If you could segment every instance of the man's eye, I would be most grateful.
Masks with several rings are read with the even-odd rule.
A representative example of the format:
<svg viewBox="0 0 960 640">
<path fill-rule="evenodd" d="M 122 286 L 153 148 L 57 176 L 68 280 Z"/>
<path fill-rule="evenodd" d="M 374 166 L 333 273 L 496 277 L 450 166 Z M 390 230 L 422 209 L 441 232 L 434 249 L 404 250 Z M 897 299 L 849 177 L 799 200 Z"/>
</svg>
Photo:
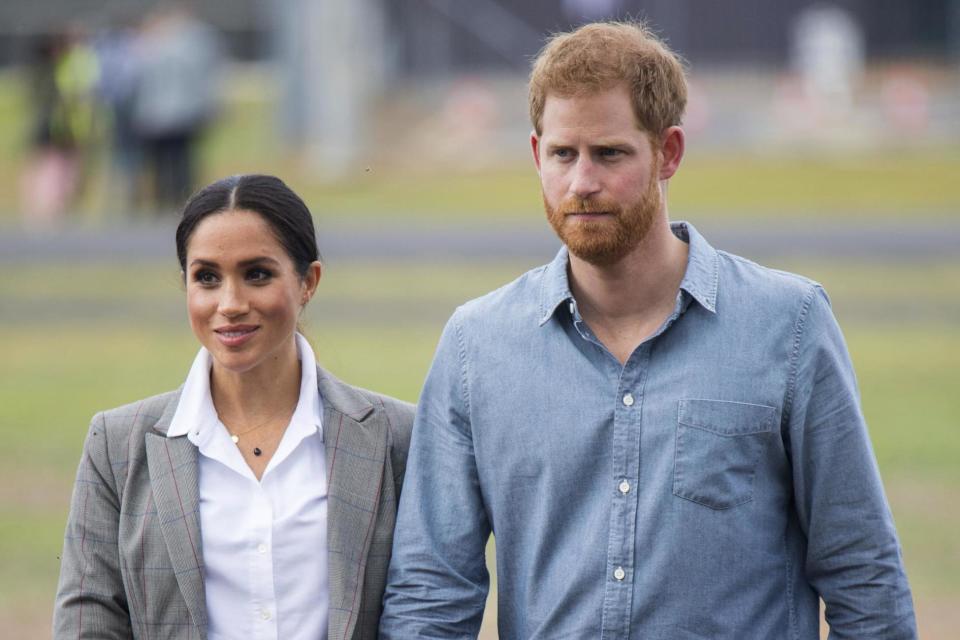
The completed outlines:
<svg viewBox="0 0 960 640">
<path fill-rule="evenodd" d="M 569 149 L 560 148 L 553 151 L 554 156 L 561 158 L 567 158 L 572 157 L 572 151 Z"/>
<path fill-rule="evenodd" d="M 618 149 L 609 148 L 605 148 L 600 150 L 599 154 L 605 158 L 613 158 L 618 157 L 623 154 L 622 150 Z"/>
</svg>

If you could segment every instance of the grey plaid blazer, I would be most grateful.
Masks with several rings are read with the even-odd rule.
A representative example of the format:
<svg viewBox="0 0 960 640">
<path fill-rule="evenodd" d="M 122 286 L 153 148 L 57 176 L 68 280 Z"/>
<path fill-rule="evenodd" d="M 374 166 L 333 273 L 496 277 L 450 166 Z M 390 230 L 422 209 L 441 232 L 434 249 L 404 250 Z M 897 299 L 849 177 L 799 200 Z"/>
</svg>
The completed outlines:
<svg viewBox="0 0 960 640">
<path fill-rule="evenodd" d="M 206 638 L 207 617 L 203 581 L 203 561 L 198 503 L 198 450 L 186 437 L 166 438 L 166 432 L 177 406 L 179 390 L 102 413 L 93 418 L 81 458 L 67 524 L 53 624 L 54 639 Z M 329 640 L 376 639 L 387 568 L 391 553 L 396 507 L 404 474 L 414 409 L 412 405 L 347 385 L 318 366 L 318 387 L 324 403 L 323 429 L 328 481 Z"/>
</svg>

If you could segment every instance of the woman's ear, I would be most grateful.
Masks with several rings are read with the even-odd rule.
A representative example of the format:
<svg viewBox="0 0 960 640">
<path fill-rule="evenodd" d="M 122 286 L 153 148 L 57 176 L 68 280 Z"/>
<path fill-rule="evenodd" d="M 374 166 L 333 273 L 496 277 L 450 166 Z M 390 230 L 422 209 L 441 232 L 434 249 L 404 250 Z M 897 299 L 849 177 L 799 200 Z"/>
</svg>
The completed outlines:
<svg viewBox="0 0 960 640">
<path fill-rule="evenodd" d="M 308 267 L 302 279 L 303 285 L 303 296 L 301 301 L 301 305 L 306 305 L 313 296 L 317 288 L 323 272 L 322 264 L 318 261 L 313 261 Z"/>
</svg>

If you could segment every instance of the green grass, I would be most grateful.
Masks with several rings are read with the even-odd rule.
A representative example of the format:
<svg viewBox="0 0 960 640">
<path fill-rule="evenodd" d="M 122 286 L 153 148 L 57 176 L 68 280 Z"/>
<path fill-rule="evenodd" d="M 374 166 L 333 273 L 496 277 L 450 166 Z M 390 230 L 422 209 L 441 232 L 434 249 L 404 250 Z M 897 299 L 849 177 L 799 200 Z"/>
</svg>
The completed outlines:
<svg viewBox="0 0 960 640">
<path fill-rule="evenodd" d="M 864 411 L 869 425 L 881 468 L 894 474 L 945 482 L 956 489 L 960 488 L 960 387 L 960 328 L 945 325 L 940 327 L 924 327 L 922 331 L 900 328 L 855 327 L 847 331 L 848 343 L 858 371 Z"/>
<path fill-rule="evenodd" d="M 904 264 L 877 262 L 850 262 L 819 260 L 813 263 L 793 261 L 775 265 L 780 268 L 802 274 L 823 284 L 835 304 L 853 300 L 860 302 L 866 301 L 889 304 L 904 300 L 920 306 L 933 304 L 954 299 L 960 294 L 960 262 Z"/>
<path fill-rule="evenodd" d="M 916 602 L 920 606 L 929 601 L 960 599 L 960 585 L 957 577 L 960 572 L 960 538 L 956 535 L 960 525 L 960 511 L 951 507 L 957 500 L 958 482 L 948 479 L 938 480 L 925 474 L 917 474 L 915 469 L 885 473 L 884 481 L 902 545 L 905 562 Z M 960 611 L 951 611 L 955 623 L 960 621 Z M 954 460 L 960 452 L 953 446 Z M 883 451 L 881 444 L 877 444 L 878 450 Z"/>
<path fill-rule="evenodd" d="M 16 637 L 32 637 L 48 626 L 66 508 L 83 436 L 92 413 L 175 387 L 183 380 L 197 346 L 187 326 L 178 271 L 172 255 L 164 265 L 117 265 L 6 267 L 0 286 L 0 423 L 5 445 L 0 455 L 0 624 Z M 858 375 L 865 412 L 898 527 L 918 605 L 955 601 L 960 595 L 960 514 L 954 506 L 960 483 L 960 264 L 885 265 L 820 262 L 778 265 L 807 275 L 825 284 L 845 332 Z M 677 219 L 708 211 L 716 218 L 806 219 L 821 225 L 838 212 L 853 220 L 957 216 L 960 209 L 960 152 L 947 146 L 937 150 L 885 150 L 828 155 L 690 153 L 670 188 L 670 210 Z M 500 168 L 470 171 L 413 157 L 407 166 L 389 166 L 373 160 L 333 184 L 325 181 L 296 157 L 282 152 L 272 131 L 271 93 L 249 77 L 231 88 L 230 99 L 203 148 L 206 179 L 238 172 L 265 171 L 281 175 L 302 194 L 321 219 L 336 216 L 376 225 L 386 217 L 442 223 L 472 221 L 539 223 L 542 216 L 537 178 L 526 157 L 506 158 Z M 322 364 L 345 380 L 409 400 L 416 399 L 443 323 L 457 303 L 509 281 L 529 265 L 349 265 L 331 265 L 306 316 L 306 330 Z M 15 220 L 28 111 L 19 75 L 0 73 L 0 226 Z M 103 203 L 102 176 L 85 204 L 90 210 Z M 960 627 L 960 615 L 953 606 L 935 605 L 946 616 Z"/>
<path fill-rule="evenodd" d="M 748 155 L 742 152 L 727 156 L 690 153 L 670 185 L 670 205 L 672 212 L 706 211 L 731 217 L 761 218 L 766 221 L 781 216 L 788 219 L 805 218 L 855 217 L 870 220 L 878 218 L 914 218 L 918 215 L 954 217 L 960 214 L 960 155 L 955 148 L 947 147 L 937 150 L 873 150 L 858 153 L 807 155 Z"/>
<path fill-rule="evenodd" d="M 196 348 L 183 311 L 183 296 L 174 266 L 162 265 L 121 269 L 103 265 L 86 267 L 56 266 L 7 268 L 0 292 L 6 308 L 0 340 L 0 420 L 5 432 L 0 479 L 4 507 L 0 514 L 0 549 L 6 557 L 16 556 L 0 578 L 0 601 L 13 598 L 35 605 L 52 592 L 63 521 L 79 450 L 92 413 L 175 387 L 182 381 Z M 933 308 L 924 321 L 873 319 L 851 313 L 852 321 L 843 323 L 858 374 L 867 419 L 901 533 L 910 573 L 918 593 L 937 597 L 960 594 L 960 552 L 955 534 L 958 516 L 945 507 L 960 489 L 958 418 L 960 414 L 960 328 L 937 318 L 939 301 L 960 298 L 960 265 L 892 266 L 821 264 L 789 265 L 825 283 L 841 316 L 865 304 Z M 344 380 L 415 401 L 445 318 L 456 304 L 509 280 L 522 270 L 521 266 L 419 265 L 415 266 L 343 266 L 330 270 L 304 324 L 321 362 Z M 362 321 L 334 309 L 357 306 L 370 312 Z M 402 322 L 403 313 L 425 307 L 435 309 L 429 315 Z M 12 309 L 28 312 L 39 302 L 47 303 L 34 315 L 15 322 Z M 94 315 L 76 318 L 75 309 L 88 306 Z"/>
<path fill-rule="evenodd" d="M 89 417 L 98 410 L 176 386 L 182 380 L 196 347 L 188 331 L 145 326 L 131 327 L 119 320 L 112 326 L 76 326 L 51 332 L 48 328 L 6 327 L 0 339 L 5 365 L 0 377 L 0 424 L 5 425 L 6 441 L 0 484 L 6 486 L 0 518 L 0 551 L 7 560 L 0 583 L 0 601 L 28 603 L 33 608 L 50 601 L 57 573 L 57 557 L 73 473 Z M 902 538 L 907 565 L 918 598 L 960 595 L 960 546 L 955 535 L 960 519 L 950 508 L 960 484 L 955 462 L 960 456 L 957 423 L 960 407 L 955 390 L 960 387 L 960 331 L 950 327 L 886 327 L 852 326 L 846 329 L 861 383 L 865 409 Z M 310 326 L 311 340 L 325 365 L 346 380 L 412 400 L 417 395 L 439 331 L 439 325 L 397 329 L 385 322 L 382 327 Z"/>
<path fill-rule="evenodd" d="M 0 510 L 0 555 L 4 558 L 3 579 L 0 589 L 1 608 L 14 602 L 29 607 L 42 604 L 52 607 L 59 567 L 59 559 L 63 543 L 65 509 L 55 508 L 51 509 L 49 505 L 27 507 L 19 506 L 12 508 L 5 506 Z M 69 501 L 69 483 L 64 497 Z M 58 488 L 62 488 L 62 483 L 58 483 Z"/>
<path fill-rule="evenodd" d="M 55 301 L 65 304 L 86 301 L 107 302 L 124 301 L 136 306 L 151 301 L 167 304 L 182 300 L 185 292 L 174 256 L 171 238 L 171 257 L 168 264 L 158 263 L 128 265 L 98 264 L 85 264 L 81 267 L 59 264 L 19 266 L 14 269 L 15 277 L 0 278 L 0 298 L 24 301 Z M 399 266 L 348 263 L 325 266 L 318 292 L 321 297 L 342 297 L 359 300 L 394 301 L 412 297 L 460 301 L 480 295 L 492 288 L 511 281 L 534 264 L 504 264 L 493 266 L 480 266 L 465 264 L 407 264 Z"/>
<path fill-rule="evenodd" d="M 367 161 L 335 181 L 328 181 L 299 154 L 283 150 L 277 138 L 270 82 L 253 74 L 232 76 L 225 105 L 201 149 L 204 182 L 237 172 L 268 172 L 283 176 L 321 217 L 336 215 L 375 222 L 384 218 L 422 219 L 439 222 L 470 220 L 499 224 L 506 220 L 539 220 L 542 208 L 537 177 L 528 156 L 505 155 L 496 166 L 474 169 L 427 157 L 415 157 L 402 164 L 379 160 L 374 146 Z M 955 217 L 960 209 L 960 152 L 947 143 L 936 149 L 873 149 L 827 154 L 777 152 L 766 154 L 691 150 L 670 187 L 670 208 L 678 219 L 707 210 L 725 218 L 777 217 L 824 219 L 838 214 L 871 220 L 876 218 Z M 14 221 L 18 211 L 18 181 L 24 157 L 29 108 L 20 74 L 10 72 L 0 75 L 0 223 Z M 87 219 L 99 222 L 103 208 L 112 210 L 104 170 L 105 154 L 99 153 L 82 209 Z M 376 141 L 381 145 L 404 144 L 400 138 Z"/>
<path fill-rule="evenodd" d="M 727 219 L 826 219 L 838 216 L 866 220 L 922 217 L 951 218 L 960 213 L 960 182 L 953 177 L 960 174 L 960 155 L 951 150 L 901 152 L 879 160 L 875 152 L 852 153 L 821 158 L 798 157 L 788 154 L 759 157 L 741 153 L 731 157 L 724 154 L 691 154 L 670 184 L 670 208 L 677 218 L 710 210 L 712 216 Z M 396 217 L 459 221 L 465 218 L 481 222 L 536 221 L 543 214 L 538 179 L 532 165 L 516 162 L 501 168 L 466 173 L 440 167 L 428 173 L 388 167 L 352 175 L 332 185 L 314 181 L 299 168 L 289 168 L 290 183 L 301 192 L 312 209 L 320 214 L 350 216 L 355 219 Z"/>
</svg>

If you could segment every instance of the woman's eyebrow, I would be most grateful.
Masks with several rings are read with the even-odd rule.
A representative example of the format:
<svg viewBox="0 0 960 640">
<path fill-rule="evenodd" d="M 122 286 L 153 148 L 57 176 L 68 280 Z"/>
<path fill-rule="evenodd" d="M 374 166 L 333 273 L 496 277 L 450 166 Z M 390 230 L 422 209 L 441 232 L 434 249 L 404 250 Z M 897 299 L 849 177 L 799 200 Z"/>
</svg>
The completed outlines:
<svg viewBox="0 0 960 640">
<path fill-rule="evenodd" d="M 269 256 L 259 256 L 243 260 L 237 263 L 239 267 L 244 267 L 262 263 L 270 263 L 278 265 L 281 263 L 277 260 Z M 214 267 L 219 266 L 218 262 L 201 258 L 196 258 L 189 263 L 191 267 L 195 265 Z"/>
<path fill-rule="evenodd" d="M 264 262 L 271 263 L 278 265 L 280 264 L 278 260 L 268 256 L 261 256 L 239 261 L 238 266 L 244 267 Z"/>
</svg>

